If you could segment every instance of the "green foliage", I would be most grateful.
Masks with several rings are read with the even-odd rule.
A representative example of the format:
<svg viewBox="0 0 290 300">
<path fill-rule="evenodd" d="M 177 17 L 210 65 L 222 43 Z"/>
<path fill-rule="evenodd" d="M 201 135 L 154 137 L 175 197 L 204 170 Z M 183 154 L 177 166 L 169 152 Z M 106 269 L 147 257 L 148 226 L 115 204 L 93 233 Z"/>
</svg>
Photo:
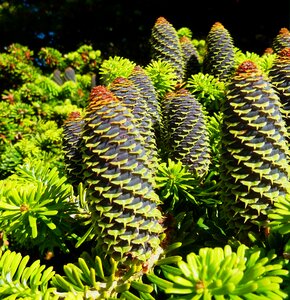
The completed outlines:
<svg viewBox="0 0 290 300">
<path fill-rule="evenodd" d="M 131 73 L 136 65 L 135 63 L 126 58 L 125 58 L 118 56 L 114 56 L 104 60 L 102 62 L 99 69 L 100 80 L 103 85 L 109 86 L 115 78 L 122 77 L 127 78 Z"/>
<path fill-rule="evenodd" d="M 77 212 L 76 205 L 70 200 L 71 192 L 71 186 L 65 183 L 66 177 L 60 177 L 56 168 L 49 169 L 49 165 L 43 165 L 42 161 L 33 166 L 27 164 L 17 168 L 16 173 L 12 176 L 1 182 L 1 199 L 0 206 L 1 210 L 0 217 L 0 226 L 12 240 L 16 244 L 22 248 L 30 249 L 36 246 L 42 254 L 48 250 L 52 251 L 56 247 L 61 248 L 62 251 L 68 251 L 66 244 L 72 238 L 73 228 L 77 221 L 71 215 Z"/>
<path fill-rule="evenodd" d="M 58 289 L 56 294 L 62 298 L 68 299 L 72 296 L 76 299 L 130 299 L 141 300 L 145 296 L 149 297 L 153 290 L 151 285 L 143 283 L 140 278 L 143 272 L 144 271 L 136 269 L 135 265 L 126 270 L 118 270 L 118 263 L 113 259 L 107 260 L 99 256 L 93 256 L 86 252 L 84 252 L 78 259 L 78 263 L 69 263 L 64 266 L 64 276 L 57 274 L 52 278 L 52 285 Z M 135 295 L 139 293 L 139 297 Z"/>
<path fill-rule="evenodd" d="M 145 68 L 145 70 L 148 75 L 153 83 L 159 99 L 162 99 L 165 94 L 166 93 L 173 90 L 176 86 L 178 82 L 178 78 L 177 78 L 173 68 L 172 67 L 169 63 L 160 59 L 158 60 L 152 60 Z"/>
<path fill-rule="evenodd" d="M 32 58 L 33 53 L 25 46 L 16 43 L 9 46 L 6 53 L 1 53 L 0 58 L 0 68 L 1 66 L 0 83 L 1 88 L 0 91 L 1 93 L 6 89 L 13 86 L 14 88 L 23 84 L 27 82 L 33 82 L 37 77 L 40 70 L 35 66 L 33 65 Z"/>
<path fill-rule="evenodd" d="M 188 39 L 192 39 L 192 32 L 190 28 L 186 27 L 183 27 L 177 30 L 177 34 L 179 38 L 183 37 L 187 37 Z"/>
<path fill-rule="evenodd" d="M 274 206 L 271 210 L 268 215 L 270 220 L 269 225 L 269 226 L 273 231 L 277 231 L 281 234 L 285 235 L 290 233 L 290 213 L 289 215 L 290 207 L 290 194 L 286 194 L 285 196 L 280 196 L 274 204 Z"/>
<path fill-rule="evenodd" d="M 192 42 L 193 44 L 197 50 L 199 54 L 200 62 L 201 63 L 203 63 L 206 52 L 206 41 L 203 39 L 193 39 Z"/>
<path fill-rule="evenodd" d="M 289 175 L 287 133 L 281 112 L 286 114 L 287 93 L 288 49 L 279 52 L 269 49 L 260 55 L 233 47 L 231 36 L 220 23 L 216 22 L 206 40 L 193 39 L 192 31 L 185 27 L 177 30 L 161 16 L 152 28 L 150 61 L 145 67 L 121 56 L 111 56 L 104 61 L 100 51 L 85 43 L 75 51 L 67 53 L 45 46 L 36 54 L 27 47 L 16 43 L 9 45 L 0 56 L 0 128 L 0 299 L 37 299 L 52 300 L 113 299 L 136 300 L 175 299 L 289 299 L 290 244 L 288 179 Z M 193 161 L 181 160 L 193 149 L 198 173 L 192 170 Z M 281 30 L 286 35 L 275 40 L 277 44 L 287 37 L 286 30 Z M 48 262 L 48 268 L 40 264 L 39 258 Z M 0 9 L 12 9 L 10 5 L 3 4 Z"/>
<path fill-rule="evenodd" d="M 267 75 L 271 69 L 275 60 L 277 56 L 277 54 L 273 53 L 266 53 L 262 55 L 258 55 L 257 53 L 247 51 L 244 53 L 238 49 L 236 49 L 235 54 L 235 68 L 237 68 L 242 62 L 246 60 L 250 60 L 254 62 L 257 66 L 263 73 L 263 74 Z"/>
<path fill-rule="evenodd" d="M 46 265 L 41 265 L 39 260 L 36 260 L 29 265 L 30 258 L 28 255 L 24 256 L 18 252 L 8 250 L 4 252 L 0 250 L 0 280 L 1 284 L 0 287 L 1 299 L 25 299 L 29 300 L 40 299 L 54 299 L 53 294 L 56 289 L 53 287 L 49 287 L 49 283 L 54 274 L 53 267 L 46 268 Z"/>
<path fill-rule="evenodd" d="M 83 74 L 84 73 L 88 73 L 92 72 L 95 73 L 98 69 L 103 60 L 102 55 L 100 50 L 94 50 L 92 46 L 90 45 L 85 44 L 81 46 L 75 51 L 64 54 L 63 58 L 64 62 L 67 67 L 69 66 L 75 69 L 79 72 Z"/>
<path fill-rule="evenodd" d="M 194 188 L 196 180 L 192 173 L 188 171 L 186 167 L 179 161 L 175 162 L 170 159 L 169 158 L 167 163 L 163 162 L 159 166 L 158 172 L 156 176 L 156 187 L 159 192 L 161 199 L 164 203 L 164 207 L 166 207 L 166 210 L 173 210 L 178 205 L 182 205 L 182 203 L 178 203 L 185 199 L 195 202 L 195 199 L 192 195 Z M 169 201 L 171 203 L 165 203 Z"/>
<path fill-rule="evenodd" d="M 200 72 L 192 75 L 188 80 L 186 86 L 187 88 L 196 98 L 203 106 L 206 112 L 216 112 L 220 110 L 220 106 L 225 96 L 225 92 L 226 88 L 225 83 L 212 75 Z"/>
<path fill-rule="evenodd" d="M 57 68 L 62 68 L 63 64 L 63 60 L 62 53 L 56 49 L 49 47 L 42 47 L 38 53 L 38 56 L 41 61 L 51 70 L 53 70 Z"/>
<path fill-rule="evenodd" d="M 212 248 L 203 248 L 199 250 L 198 254 L 191 252 L 186 257 L 186 261 L 183 260 L 178 262 L 176 267 L 168 264 L 161 265 L 162 275 L 148 274 L 148 279 L 168 295 L 167 299 L 285 299 L 288 295 L 280 290 L 280 285 L 283 281 L 282 276 L 288 275 L 288 271 L 282 268 L 282 265 L 275 261 L 276 256 L 273 252 L 265 253 L 261 248 L 250 249 L 242 244 L 237 249 L 235 253 L 228 244 L 223 248 L 218 247 Z"/>
</svg>

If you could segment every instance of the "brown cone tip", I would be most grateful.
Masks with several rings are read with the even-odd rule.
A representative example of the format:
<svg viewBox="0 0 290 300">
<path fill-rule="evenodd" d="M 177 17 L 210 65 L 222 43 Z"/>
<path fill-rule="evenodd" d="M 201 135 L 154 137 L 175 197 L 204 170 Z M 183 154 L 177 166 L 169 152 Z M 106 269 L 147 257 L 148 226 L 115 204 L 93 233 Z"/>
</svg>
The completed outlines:
<svg viewBox="0 0 290 300">
<path fill-rule="evenodd" d="M 130 80 L 124 77 L 117 77 L 117 79 L 116 77 L 112 83 L 113 84 L 128 84 L 129 81 Z"/>
<path fill-rule="evenodd" d="M 212 27 L 212 29 L 224 29 L 224 25 L 223 27 L 222 23 L 218 22 L 215 22 Z"/>
<path fill-rule="evenodd" d="M 133 69 L 134 72 L 139 72 L 143 71 L 143 69 L 140 65 L 136 65 Z"/>
<path fill-rule="evenodd" d="M 154 24 L 158 25 L 162 25 L 169 24 L 169 23 L 164 17 L 160 16 L 156 21 L 156 23 Z"/>
<path fill-rule="evenodd" d="M 279 57 L 283 57 L 287 58 L 290 57 L 290 47 L 286 47 L 282 49 L 281 49 L 279 53 Z"/>
<path fill-rule="evenodd" d="M 273 54 L 274 52 L 273 48 L 269 47 L 264 50 L 264 54 Z"/>
<path fill-rule="evenodd" d="M 257 65 L 252 61 L 251 60 L 247 60 L 242 63 L 241 63 L 237 69 L 237 73 L 239 74 L 244 73 L 253 73 L 258 71 Z"/>
<path fill-rule="evenodd" d="M 119 101 L 118 100 L 112 92 L 108 90 L 105 86 L 99 85 L 101 86 L 97 86 L 92 89 L 90 95 L 90 102 L 89 106 L 95 105 L 102 100 L 105 100 L 106 102 L 117 101 Z"/>
<path fill-rule="evenodd" d="M 186 36 L 182 36 L 180 39 L 180 43 L 191 43 L 191 40 Z"/>
<path fill-rule="evenodd" d="M 280 35 L 289 35 L 290 33 L 288 29 L 284 27 L 280 29 L 279 34 Z"/>
<path fill-rule="evenodd" d="M 75 120 L 81 116 L 79 111 L 74 111 L 70 113 L 69 114 L 67 118 L 67 121 L 71 121 Z"/>
</svg>

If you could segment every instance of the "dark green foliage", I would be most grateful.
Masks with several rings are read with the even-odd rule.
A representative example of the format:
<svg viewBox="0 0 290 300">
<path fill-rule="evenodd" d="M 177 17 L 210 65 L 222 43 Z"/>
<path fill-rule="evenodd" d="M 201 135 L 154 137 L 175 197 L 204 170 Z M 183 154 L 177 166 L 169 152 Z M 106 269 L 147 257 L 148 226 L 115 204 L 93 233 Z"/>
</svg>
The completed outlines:
<svg viewBox="0 0 290 300">
<path fill-rule="evenodd" d="M 289 150 L 286 141 L 287 133 L 280 109 L 280 102 L 278 97 L 271 85 L 265 78 L 252 61 L 246 61 L 239 66 L 228 88 L 227 96 L 222 107 L 223 115 L 221 145 L 221 168 L 220 173 L 223 191 L 223 202 L 222 209 L 229 226 L 234 228 L 235 232 L 241 234 L 241 239 L 250 230 L 259 235 L 263 241 L 263 231 L 268 221 L 267 211 L 272 208 L 278 197 L 286 195 L 289 178 Z"/>
<path fill-rule="evenodd" d="M 192 75 L 200 72 L 201 70 L 201 65 L 199 59 L 199 55 L 196 48 L 195 47 L 192 42 L 188 37 L 184 36 L 180 38 L 180 44 L 181 46 L 184 63 L 184 67 L 185 71 L 184 79 L 187 80 Z"/>
<path fill-rule="evenodd" d="M 189 169 L 193 173 L 200 177 L 206 174 L 208 170 L 210 162 L 209 138 L 205 123 L 204 117 L 201 105 L 188 90 L 184 89 L 177 90 L 179 91 L 168 93 L 163 101 L 167 103 L 167 109 L 163 112 L 167 114 L 167 122 L 166 127 L 168 135 L 168 139 L 169 157 L 174 160 L 181 160 Z"/>
<path fill-rule="evenodd" d="M 31 51 L 25 46 L 16 43 L 10 45 L 5 53 L 1 53 L 0 58 L 0 67 L 1 71 L 0 76 L 0 92 L 2 93 L 4 90 L 12 87 L 15 88 L 21 85 L 26 82 L 33 82 L 36 78 L 38 76 L 39 70 L 33 63 L 33 52 Z"/>
<path fill-rule="evenodd" d="M 149 109 L 149 105 L 145 96 L 135 84 L 132 80 L 120 77 L 114 80 L 111 85 L 110 89 L 117 97 L 132 113 L 136 122 L 136 128 L 139 130 L 140 134 L 144 141 L 143 142 L 144 148 L 146 149 L 149 160 L 148 163 L 148 167 L 155 173 L 157 166 L 158 160 L 158 156 L 156 143 L 155 134 L 153 126 L 153 121 Z"/>
<path fill-rule="evenodd" d="M 232 37 L 228 31 L 220 22 L 215 22 L 211 28 L 206 38 L 206 51 L 205 56 L 203 62 L 203 72 L 210 74 L 216 77 L 221 80 L 226 80 L 231 74 L 233 70 L 234 58 L 234 46 Z"/>
<path fill-rule="evenodd" d="M 173 25 L 167 21 L 164 17 L 159 17 L 156 21 L 151 31 L 150 43 L 151 49 L 151 59 L 156 60 L 160 59 L 169 63 L 173 67 L 177 77 L 180 82 L 184 79 L 184 64 L 182 51 L 177 32 Z"/>
<path fill-rule="evenodd" d="M 97 71 L 101 64 L 103 59 L 102 60 L 102 55 L 100 50 L 96 50 L 90 45 L 85 45 L 82 45 L 75 51 L 64 54 L 63 59 L 64 63 L 66 67 L 71 67 L 76 70 L 80 73 L 82 74 L 87 73 L 94 73 Z"/>
<path fill-rule="evenodd" d="M 42 47 L 38 53 L 38 56 L 41 61 L 41 63 L 51 71 L 57 68 L 62 68 L 63 66 L 63 60 L 62 53 L 56 49 L 49 47 Z"/>
<path fill-rule="evenodd" d="M 273 40 L 272 47 L 275 53 L 279 53 L 282 49 L 286 47 L 290 47 L 290 33 L 288 29 L 284 27 L 280 29 L 278 34 L 277 34 Z"/>
<path fill-rule="evenodd" d="M 289 48 L 285 48 L 280 51 L 271 68 L 269 72 L 269 77 L 271 82 L 278 93 L 282 106 L 283 115 L 286 122 L 288 128 L 290 125 L 290 46 Z"/>
<path fill-rule="evenodd" d="M 68 178 L 68 181 L 74 186 L 75 190 L 79 183 L 83 181 L 83 176 L 82 178 L 83 173 L 82 156 L 80 149 L 81 149 L 82 135 L 82 129 L 84 122 L 79 112 L 71 112 L 66 120 L 63 125 L 63 142 L 64 160 Z"/>
<path fill-rule="evenodd" d="M 86 111 L 83 135 L 84 142 L 83 157 L 86 168 L 85 176 L 89 194 L 88 199 L 93 221 L 93 229 L 97 237 L 97 243 L 106 254 L 127 265 L 139 264 L 148 260 L 155 252 L 160 242 L 159 235 L 163 230 L 160 223 L 162 219 L 161 214 L 157 207 L 159 200 L 153 189 L 154 181 L 152 171 L 148 167 L 149 158 L 139 131 L 136 127 L 136 121 L 134 116 L 130 111 L 113 93 L 108 91 L 104 86 L 96 86 L 91 93 L 90 104 Z"/>
</svg>

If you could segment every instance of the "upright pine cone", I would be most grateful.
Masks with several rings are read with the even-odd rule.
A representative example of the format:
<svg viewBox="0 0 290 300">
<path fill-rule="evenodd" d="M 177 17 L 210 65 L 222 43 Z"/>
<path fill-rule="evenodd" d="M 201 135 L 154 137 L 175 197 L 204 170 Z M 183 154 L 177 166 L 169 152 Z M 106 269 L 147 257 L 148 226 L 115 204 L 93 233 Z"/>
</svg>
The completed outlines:
<svg viewBox="0 0 290 300">
<path fill-rule="evenodd" d="M 204 117 L 201 105 L 188 90 L 183 88 L 177 91 L 166 94 L 164 102 L 168 102 L 167 118 L 168 122 L 167 126 L 169 155 L 173 160 L 179 160 L 190 169 L 189 170 L 200 177 L 206 174 L 208 170 L 210 161 L 210 155 L 209 138 L 204 119 Z"/>
<path fill-rule="evenodd" d="M 273 40 L 272 47 L 275 53 L 279 53 L 282 49 L 286 47 L 290 47 L 290 33 L 288 29 L 286 28 L 281 28 L 279 32 L 275 37 Z"/>
<path fill-rule="evenodd" d="M 184 66 L 181 46 L 180 44 L 178 35 L 176 30 L 171 23 L 170 23 L 163 17 L 159 17 L 156 21 L 152 29 L 150 38 L 151 54 L 152 59 L 156 60 L 161 59 L 169 63 L 173 67 L 178 78 L 180 82 L 184 79 Z"/>
<path fill-rule="evenodd" d="M 277 91 L 282 105 L 282 111 L 287 127 L 290 127 L 290 47 L 284 48 L 278 53 L 278 55 L 274 61 L 272 66 L 269 72 L 269 76 L 270 80 L 274 87 Z"/>
<path fill-rule="evenodd" d="M 224 27 L 220 22 L 214 23 L 209 32 L 206 39 L 206 52 L 204 58 L 203 65 L 203 69 L 204 73 L 207 73 L 216 77 L 221 80 L 227 80 L 233 71 L 234 61 L 234 47 L 233 40 L 229 32 Z"/>
<path fill-rule="evenodd" d="M 185 80 L 189 78 L 192 75 L 197 73 L 201 71 L 201 66 L 199 60 L 199 55 L 197 50 L 188 37 L 184 36 L 180 38 L 180 41 L 182 52 L 184 64 L 185 73 L 184 78 L 185 76 Z"/>
<path fill-rule="evenodd" d="M 149 160 L 148 161 L 148 165 L 152 170 L 154 174 L 156 169 L 157 171 L 158 157 L 155 135 L 151 115 L 150 117 L 149 109 L 148 105 L 140 90 L 134 83 L 134 82 L 126 78 L 119 77 L 114 80 L 110 86 L 110 91 L 113 92 L 132 113 L 136 121 L 136 126 L 144 140 L 143 144 L 147 152 Z"/>
<path fill-rule="evenodd" d="M 153 188 L 153 178 L 151 170 L 147 166 L 148 156 L 143 143 L 143 139 L 137 129 L 134 116 L 129 110 L 117 97 L 104 86 L 96 86 L 91 90 L 90 102 L 86 112 L 83 134 L 84 143 L 83 154 L 86 171 L 89 205 L 91 212 L 98 244 L 106 254 L 126 265 L 137 264 L 147 261 L 157 249 L 160 243 L 159 236 L 163 229 L 160 223 L 162 216 L 158 208 L 159 199 Z"/>
<path fill-rule="evenodd" d="M 81 117 L 79 112 L 73 112 L 69 114 L 67 119 L 63 125 L 63 146 L 65 166 L 66 167 L 68 180 L 73 186 L 76 191 L 76 189 L 78 184 L 83 181 L 83 168 L 81 151 L 80 151 L 82 139 L 82 129 L 84 122 Z"/>
<path fill-rule="evenodd" d="M 158 132 L 160 131 L 161 121 L 161 109 L 157 93 L 153 84 L 153 83 L 150 78 L 146 73 L 144 69 L 140 66 L 135 66 L 132 72 L 128 77 L 128 79 L 132 81 L 138 89 L 139 89 L 142 96 L 146 101 L 148 108 L 148 112 L 151 117 L 153 125 L 154 130 Z"/>
<path fill-rule="evenodd" d="M 286 128 L 280 109 L 280 100 L 272 86 L 263 76 L 252 61 L 245 61 L 238 68 L 229 85 L 227 96 L 222 106 L 222 110 L 224 117 L 221 130 L 221 179 L 223 191 L 223 202 L 222 209 L 225 217 L 231 227 L 240 233 L 242 239 L 250 229 L 258 235 L 260 230 L 268 222 L 267 211 L 272 207 L 278 196 L 285 195 L 289 176 L 289 165 L 288 158 L 289 152 L 286 141 Z"/>
</svg>

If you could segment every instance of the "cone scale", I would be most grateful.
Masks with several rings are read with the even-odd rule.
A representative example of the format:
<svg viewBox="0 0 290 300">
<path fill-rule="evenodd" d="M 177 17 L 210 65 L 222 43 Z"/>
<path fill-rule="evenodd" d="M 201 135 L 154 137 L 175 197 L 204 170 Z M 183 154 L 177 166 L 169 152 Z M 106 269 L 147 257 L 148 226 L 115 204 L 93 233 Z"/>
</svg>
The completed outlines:
<svg viewBox="0 0 290 300">
<path fill-rule="evenodd" d="M 143 139 L 136 127 L 133 114 L 127 109 L 117 97 L 104 86 L 97 86 L 91 90 L 90 102 L 84 118 L 85 122 L 83 133 L 84 145 L 83 156 L 86 167 L 86 183 L 88 190 L 89 207 L 91 211 L 97 243 L 107 255 L 126 265 L 132 264 L 132 257 L 135 263 L 141 263 L 147 261 L 160 244 L 159 235 L 163 230 L 160 224 L 162 217 L 158 207 L 159 199 L 153 188 L 152 172 L 146 165 L 148 158 L 143 143 Z"/>
<path fill-rule="evenodd" d="M 284 48 L 278 53 L 278 55 L 274 61 L 272 66 L 269 72 L 269 76 L 270 80 L 274 87 L 277 91 L 282 105 L 282 113 L 284 117 L 288 129 L 290 125 L 290 47 Z"/>
<path fill-rule="evenodd" d="M 69 114 L 69 115 L 63 126 L 63 147 L 65 164 L 67 172 L 68 180 L 75 188 L 83 179 L 82 175 L 83 171 L 82 162 L 82 156 L 80 150 L 82 138 L 81 137 L 82 131 L 82 127 L 84 123 L 81 117 L 79 112 L 73 112 Z"/>
<path fill-rule="evenodd" d="M 234 58 L 234 47 L 232 38 L 228 30 L 219 22 L 214 23 L 209 32 L 206 39 L 206 52 L 203 63 L 203 70 L 204 72 L 214 76 L 221 80 L 227 80 L 231 74 L 233 70 Z"/>
<path fill-rule="evenodd" d="M 204 120 L 202 108 L 200 104 L 189 91 L 183 88 L 175 92 L 171 92 L 166 95 L 164 102 L 168 103 L 167 111 L 168 117 L 167 131 L 169 135 L 168 139 L 169 155 L 173 160 L 181 160 L 189 169 L 192 172 L 200 177 L 206 174 L 208 170 L 210 162 L 210 154 L 209 139 Z"/>
<path fill-rule="evenodd" d="M 176 29 L 163 17 L 159 17 L 156 21 L 152 29 L 150 38 L 151 54 L 152 59 L 156 60 L 161 59 L 169 63 L 174 69 L 177 77 L 181 82 L 184 77 L 184 66 L 181 47 Z"/>
<path fill-rule="evenodd" d="M 144 140 L 143 145 L 147 151 L 148 159 L 148 167 L 151 168 L 152 172 L 155 173 L 158 163 L 158 158 L 155 134 L 148 104 L 140 90 L 133 81 L 123 77 L 119 77 L 114 80 L 110 86 L 110 90 L 129 110 L 133 115 L 136 122 L 136 126 Z"/>
<path fill-rule="evenodd" d="M 286 194 L 289 180 L 289 152 L 286 141 L 286 128 L 280 110 L 280 102 L 278 97 L 271 85 L 263 76 L 252 61 L 245 61 L 238 68 L 228 88 L 227 96 L 222 106 L 222 110 L 224 117 L 221 130 L 221 166 L 222 198 L 224 202 L 222 206 L 224 215 L 230 227 L 234 229 L 242 235 L 250 230 L 257 233 L 261 232 L 261 228 L 265 227 L 268 221 L 267 213 L 279 196 Z"/>
</svg>

